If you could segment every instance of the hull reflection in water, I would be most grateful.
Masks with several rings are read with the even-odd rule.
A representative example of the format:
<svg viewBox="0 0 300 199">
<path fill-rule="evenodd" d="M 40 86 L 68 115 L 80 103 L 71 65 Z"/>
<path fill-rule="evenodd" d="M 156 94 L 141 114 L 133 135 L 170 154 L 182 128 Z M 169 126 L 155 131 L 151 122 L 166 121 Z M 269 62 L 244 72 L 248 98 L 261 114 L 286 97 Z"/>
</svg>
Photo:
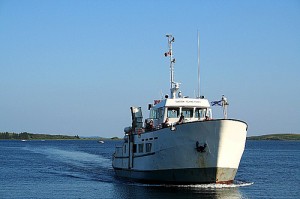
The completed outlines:
<svg viewBox="0 0 300 199">
<path fill-rule="evenodd" d="M 170 198 L 174 199 L 181 198 L 189 199 L 202 198 L 207 198 L 222 199 L 226 198 L 235 199 L 247 198 L 247 196 L 240 192 L 239 187 L 242 186 L 248 186 L 254 183 L 235 182 L 231 185 L 211 184 L 185 185 L 160 185 L 148 184 L 134 183 L 127 186 L 115 186 L 115 193 L 123 193 L 122 197 L 127 198 Z"/>
</svg>

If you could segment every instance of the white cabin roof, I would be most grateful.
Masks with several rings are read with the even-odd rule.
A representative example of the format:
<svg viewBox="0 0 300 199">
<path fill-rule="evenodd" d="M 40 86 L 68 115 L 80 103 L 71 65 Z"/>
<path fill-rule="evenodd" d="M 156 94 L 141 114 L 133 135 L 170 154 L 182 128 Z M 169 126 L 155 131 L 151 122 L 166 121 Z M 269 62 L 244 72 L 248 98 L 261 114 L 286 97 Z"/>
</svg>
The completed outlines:
<svg viewBox="0 0 300 199">
<path fill-rule="evenodd" d="M 174 99 L 168 99 L 160 100 L 160 102 L 154 105 L 155 108 L 166 107 L 192 107 L 205 108 L 209 108 L 210 106 L 210 104 L 208 100 L 207 99 L 185 98 L 176 98 Z M 156 100 L 157 102 L 159 101 L 157 100 Z"/>
</svg>

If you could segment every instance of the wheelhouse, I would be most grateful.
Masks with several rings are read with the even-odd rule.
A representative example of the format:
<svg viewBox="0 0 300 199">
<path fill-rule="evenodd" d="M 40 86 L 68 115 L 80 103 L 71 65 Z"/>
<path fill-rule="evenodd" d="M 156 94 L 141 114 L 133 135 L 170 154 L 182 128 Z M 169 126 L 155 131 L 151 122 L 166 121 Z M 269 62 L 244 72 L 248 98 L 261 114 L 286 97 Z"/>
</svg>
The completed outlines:
<svg viewBox="0 0 300 199">
<path fill-rule="evenodd" d="M 153 105 L 149 105 L 150 114 L 148 119 L 146 119 L 146 123 L 152 121 L 155 128 L 160 128 L 161 126 L 166 120 L 168 117 L 168 121 L 170 124 L 174 124 L 178 122 L 182 114 L 184 118 L 184 122 L 189 122 L 205 120 L 207 118 L 212 118 L 212 112 L 209 103 L 207 99 L 202 99 L 182 98 L 177 98 L 173 99 L 155 100 Z"/>
</svg>

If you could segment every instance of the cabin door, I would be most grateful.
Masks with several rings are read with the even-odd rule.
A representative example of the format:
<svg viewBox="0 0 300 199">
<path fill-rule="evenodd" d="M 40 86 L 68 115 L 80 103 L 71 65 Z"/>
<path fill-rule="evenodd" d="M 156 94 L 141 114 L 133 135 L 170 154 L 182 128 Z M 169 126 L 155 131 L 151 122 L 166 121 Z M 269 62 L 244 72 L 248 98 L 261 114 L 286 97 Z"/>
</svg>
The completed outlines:
<svg viewBox="0 0 300 199">
<path fill-rule="evenodd" d="M 131 169 L 133 167 L 134 151 L 133 147 L 135 146 L 134 143 L 134 135 L 130 134 L 132 135 L 129 135 L 129 158 L 128 165 L 128 169 Z"/>
</svg>

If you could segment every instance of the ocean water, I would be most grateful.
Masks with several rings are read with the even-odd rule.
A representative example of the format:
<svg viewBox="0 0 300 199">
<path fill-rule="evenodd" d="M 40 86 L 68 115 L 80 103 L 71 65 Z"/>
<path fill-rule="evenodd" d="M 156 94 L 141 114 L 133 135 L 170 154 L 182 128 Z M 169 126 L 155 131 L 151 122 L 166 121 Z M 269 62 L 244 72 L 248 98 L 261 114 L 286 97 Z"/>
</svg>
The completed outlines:
<svg viewBox="0 0 300 199">
<path fill-rule="evenodd" d="M 292 141 L 247 141 L 246 148 L 235 181 L 233 185 L 217 185 L 213 184 L 195 185 L 176 185 L 146 184 L 131 182 L 119 179 L 115 177 L 111 164 L 111 158 L 115 146 L 120 144 L 120 141 L 107 141 L 103 144 L 100 144 L 95 141 L 28 141 L 24 142 L 20 141 L 2 141 L 0 143 L 0 198 L 23 198 L 49 198 L 53 199 L 60 198 L 145 198 L 166 199 L 189 198 L 193 199 L 198 198 L 291 198 L 300 198 L 300 142 Z"/>
</svg>

